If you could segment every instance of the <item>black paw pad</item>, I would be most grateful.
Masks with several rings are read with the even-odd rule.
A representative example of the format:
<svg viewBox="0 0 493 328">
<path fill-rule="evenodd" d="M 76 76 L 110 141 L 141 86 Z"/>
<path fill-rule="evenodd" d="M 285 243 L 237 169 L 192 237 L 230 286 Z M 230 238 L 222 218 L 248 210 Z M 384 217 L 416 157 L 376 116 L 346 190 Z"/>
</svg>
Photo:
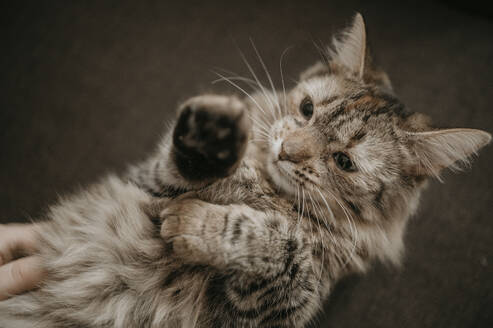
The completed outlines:
<svg viewBox="0 0 493 328">
<path fill-rule="evenodd" d="M 208 105 L 203 103 L 184 107 L 180 115 L 174 131 L 173 138 L 175 149 L 175 158 L 177 166 L 183 176 L 192 180 L 198 180 L 210 178 L 217 178 L 227 176 L 236 166 L 243 154 L 246 145 L 248 133 L 248 124 L 244 123 L 247 119 L 244 110 L 235 110 L 217 105 Z"/>
</svg>

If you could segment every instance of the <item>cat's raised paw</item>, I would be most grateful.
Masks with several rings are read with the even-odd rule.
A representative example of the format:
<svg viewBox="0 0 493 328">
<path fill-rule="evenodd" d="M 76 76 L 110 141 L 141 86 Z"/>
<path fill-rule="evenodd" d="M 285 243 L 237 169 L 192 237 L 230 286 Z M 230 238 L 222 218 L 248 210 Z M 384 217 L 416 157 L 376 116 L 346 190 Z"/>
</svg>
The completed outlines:
<svg viewBox="0 0 493 328">
<path fill-rule="evenodd" d="M 205 180 L 224 177 L 232 173 L 239 163 L 245 151 L 249 132 L 250 124 L 245 106 L 240 100 L 234 97 L 211 95 L 206 95 L 192 98 L 182 105 L 178 120 L 174 130 L 173 139 L 175 150 L 175 162 L 181 174 L 189 180 Z"/>
</svg>

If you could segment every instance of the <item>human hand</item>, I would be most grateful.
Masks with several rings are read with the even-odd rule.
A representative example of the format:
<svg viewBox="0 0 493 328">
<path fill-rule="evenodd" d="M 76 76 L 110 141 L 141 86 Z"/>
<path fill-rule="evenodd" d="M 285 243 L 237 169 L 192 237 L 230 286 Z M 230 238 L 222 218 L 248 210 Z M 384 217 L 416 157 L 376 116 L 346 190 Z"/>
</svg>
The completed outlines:
<svg viewBox="0 0 493 328">
<path fill-rule="evenodd" d="M 31 255 L 37 250 L 37 239 L 33 224 L 0 224 L 0 301 L 8 298 L 13 295 L 18 294 L 33 289 L 42 279 L 44 274 L 39 257 Z"/>
</svg>

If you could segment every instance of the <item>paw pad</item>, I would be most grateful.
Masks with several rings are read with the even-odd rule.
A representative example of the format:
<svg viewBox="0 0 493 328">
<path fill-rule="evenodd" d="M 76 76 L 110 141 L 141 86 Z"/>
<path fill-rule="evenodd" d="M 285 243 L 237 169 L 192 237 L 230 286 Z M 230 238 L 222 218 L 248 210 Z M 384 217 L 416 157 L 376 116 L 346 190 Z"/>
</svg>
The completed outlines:
<svg viewBox="0 0 493 328">
<path fill-rule="evenodd" d="M 231 173 L 240 160 L 246 147 L 249 130 L 249 122 L 243 104 L 235 98 L 216 96 L 200 96 L 187 101 L 183 107 L 174 130 L 173 140 L 176 151 L 176 163 L 180 171 L 186 178 L 197 179 L 224 177 Z"/>
</svg>

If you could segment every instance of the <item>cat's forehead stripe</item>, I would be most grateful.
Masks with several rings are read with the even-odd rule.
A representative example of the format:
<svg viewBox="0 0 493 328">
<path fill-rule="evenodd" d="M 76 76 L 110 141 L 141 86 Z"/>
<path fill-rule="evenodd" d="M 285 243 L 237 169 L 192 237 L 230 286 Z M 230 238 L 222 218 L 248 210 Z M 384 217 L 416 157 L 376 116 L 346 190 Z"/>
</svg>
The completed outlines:
<svg viewBox="0 0 493 328">
<path fill-rule="evenodd" d="M 352 96 L 345 99 L 337 106 L 332 110 L 324 115 L 322 120 L 323 124 L 330 125 L 336 129 L 340 129 L 345 123 L 350 121 L 353 115 L 358 115 L 365 124 L 371 117 L 375 117 L 384 114 L 392 114 L 397 116 L 402 119 L 406 119 L 410 114 L 410 112 L 406 111 L 404 105 L 398 101 L 395 97 L 384 94 L 376 94 L 372 92 L 364 91 L 366 92 L 360 92 Z M 326 99 L 327 102 L 332 102 L 339 98 L 334 96 Z M 343 114 L 345 118 L 339 119 Z M 349 113 L 351 117 L 346 117 Z"/>
<path fill-rule="evenodd" d="M 334 96 L 330 96 L 324 99 L 315 105 L 320 106 L 327 106 L 329 105 L 335 101 L 341 98 L 340 97 L 339 95 L 332 95 Z"/>
<path fill-rule="evenodd" d="M 356 131 L 354 135 L 350 138 L 350 143 L 352 143 L 357 142 L 361 140 L 366 136 L 367 132 L 362 129 L 364 128 L 360 128 L 360 129 Z"/>
</svg>

